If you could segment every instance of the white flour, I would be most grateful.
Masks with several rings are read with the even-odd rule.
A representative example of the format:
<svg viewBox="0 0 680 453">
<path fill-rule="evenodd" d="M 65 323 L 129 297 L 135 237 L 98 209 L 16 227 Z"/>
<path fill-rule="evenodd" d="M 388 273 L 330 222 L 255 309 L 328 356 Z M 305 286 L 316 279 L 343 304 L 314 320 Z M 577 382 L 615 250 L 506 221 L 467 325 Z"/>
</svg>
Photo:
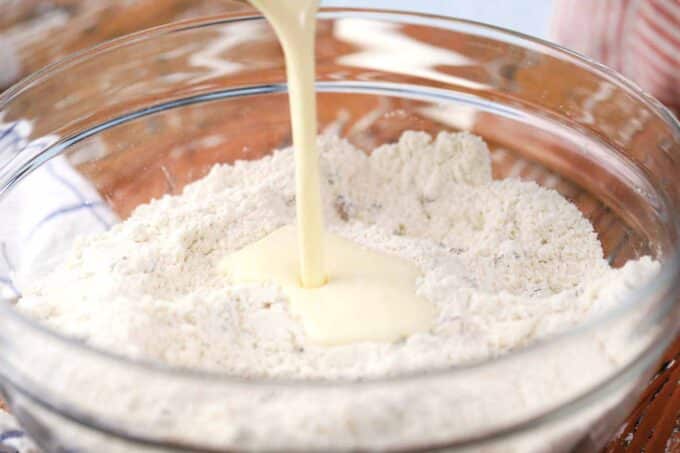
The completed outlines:
<svg viewBox="0 0 680 453">
<path fill-rule="evenodd" d="M 322 174 L 327 226 L 330 230 L 372 248 L 413 260 L 423 272 L 417 290 L 436 305 L 439 315 L 430 332 L 415 335 L 396 344 L 365 343 L 325 348 L 308 343 L 299 323 L 288 313 L 286 301 L 278 288 L 259 285 L 230 286 L 215 265 L 224 256 L 295 220 L 293 150 L 281 150 L 261 160 L 214 167 L 207 177 L 187 187 L 181 196 L 167 196 L 138 208 L 130 218 L 107 232 L 79 240 L 66 262 L 36 287 L 26 288 L 18 307 L 61 331 L 122 354 L 155 359 L 179 366 L 221 370 L 245 376 L 356 378 L 435 368 L 493 357 L 579 323 L 613 305 L 657 270 L 659 264 L 645 257 L 617 270 L 608 267 L 593 228 L 575 207 L 555 192 L 520 180 L 492 181 L 489 154 L 485 144 L 472 134 L 441 134 L 434 139 L 423 133 L 406 132 L 397 144 L 380 147 L 368 157 L 337 137 L 320 137 Z"/>
<path fill-rule="evenodd" d="M 404 133 L 398 144 L 383 146 L 368 156 L 338 138 L 320 137 L 325 216 L 329 229 L 364 245 L 411 260 L 423 271 L 417 290 L 437 307 L 438 317 L 430 332 L 415 335 L 395 344 L 364 343 L 323 349 L 308 342 L 299 323 L 290 316 L 280 289 L 258 285 L 231 287 L 215 266 L 227 254 L 294 220 L 293 150 L 283 150 L 261 160 L 214 167 L 207 177 L 187 187 L 181 196 L 168 196 L 139 207 L 129 219 L 105 233 L 80 239 L 64 263 L 45 280 L 25 290 L 19 309 L 70 335 L 122 354 L 159 360 L 178 366 L 218 370 L 250 378 L 260 376 L 300 379 L 314 377 L 359 379 L 442 367 L 494 357 L 580 323 L 619 303 L 658 269 L 658 263 L 645 257 L 616 270 L 608 267 L 593 228 L 574 206 L 553 191 L 516 180 L 491 181 L 489 152 L 480 138 L 467 134 L 441 134 L 434 140 L 423 133 Z M 82 355 L 75 361 L 63 361 L 57 344 L 36 344 L 36 357 L 24 357 L 27 375 L 49 376 L 50 391 L 97 418 L 117 423 L 123 430 L 161 439 L 178 439 L 221 448 L 313 450 L 402 447 L 443 442 L 525 419 L 566 401 L 607 378 L 645 347 L 645 335 L 630 336 L 636 313 L 583 335 L 489 365 L 427 377 L 318 387 L 205 381 L 205 386 Z M 567 451 L 601 415 L 629 392 L 632 382 L 556 424 L 533 429 L 530 437 L 503 439 L 483 452 Z M 45 421 L 84 451 L 129 451 L 128 445 L 116 447 L 105 437 L 88 437 L 56 419 Z"/>
</svg>

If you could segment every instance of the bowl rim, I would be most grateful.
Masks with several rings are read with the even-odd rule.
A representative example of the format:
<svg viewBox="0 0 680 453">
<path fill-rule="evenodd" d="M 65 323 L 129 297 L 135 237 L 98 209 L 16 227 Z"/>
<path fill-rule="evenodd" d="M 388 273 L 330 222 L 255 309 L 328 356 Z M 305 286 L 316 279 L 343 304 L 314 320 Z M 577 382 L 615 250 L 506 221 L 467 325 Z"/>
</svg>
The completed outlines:
<svg viewBox="0 0 680 453">
<path fill-rule="evenodd" d="M 0 300 L 0 316 L 7 316 L 26 327 L 31 332 L 59 342 L 61 346 L 90 355 L 102 360 L 170 377 L 205 383 L 206 381 L 248 386 L 293 386 L 331 388 L 366 386 L 397 382 L 402 383 L 427 378 L 445 377 L 464 373 L 469 370 L 494 366 L 589 332 L 627 314 L 636 306 L 662 294 L 665 313 L 671 310 L 673 306 L 680 306 L 680 299 L 673 297 L 680 292 L 680 246 L 662 264 L 659 272 L 636 292 L 612 308 L 573 328 L 568 329 L 501 356 L 437 369 L 406 373 L 394 376 L 351 380 L 258 378 L 248 379 L 226 372 L 182 368 L 146 359 L 132 358 L 81 342 L 47 327 L 14 309 L 8 301 Z M 468 34 L 472 31 L 485 32 L 511 39 L 526 46 L 537 46 L 570 58 L 570 63 L 579 64 L 620 87 L 660 117 L 680 140 L 680 123 L 668 109 L 630 80 L 601 63 L 554 43 L 518 32 L 480 22 L 440 15 L 384 9 L 360 8 L 321 8 L 318 15 L 319 19 L 361 18 L 398 23 L 414 23 L 434 27 L 450 24 L 448 29 Z M 232 13 L 174 22 L 123 36 L 75 53 L 36 72 L 17 83 L 0 95 L 0 115 L 5 107 L 33 85 L 49 78 L 52 74 L 97 57 L 104 53 L 142 41 L 157 39 L 176 32 L 265 18 L 252 10 Z M 577 395 L 526 420 L 521 420 L 499 430 L 514 432 L 533 420 L 541 420 L 557 416 L 568 407 L 594 395 L 625 374 L 627 369 L 636 365 L 643 356 L 637 355 L 635 359 Z M 679 325 L 674 331 L 661 332 L 645 351 L 669 341 L 680 329 Z M 11 175 L 5 180 L 0 180 L 0 200 L 11 179 Z M 680 232 L 680 213 L 674 213 L 670 221 Z M 53 145 L 29 160 L 29 164 L 40 158 Z M 456 25 L 467 27 L 464 31 L 456 29 Z"/>
</svg>

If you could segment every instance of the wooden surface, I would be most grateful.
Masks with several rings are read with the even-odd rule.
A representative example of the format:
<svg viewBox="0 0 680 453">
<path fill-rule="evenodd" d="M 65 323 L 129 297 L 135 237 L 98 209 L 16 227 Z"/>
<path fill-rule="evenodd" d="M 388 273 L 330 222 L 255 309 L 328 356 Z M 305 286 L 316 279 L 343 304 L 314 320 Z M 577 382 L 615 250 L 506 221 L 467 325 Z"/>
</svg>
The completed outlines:
<svg viewBox="0 0 680 453">
<path fill-rule="evenodd" d="M 0 39 L 4 38 L 11 43 L 21 61 L 21 77 L 72 52 L 127 33 L 175 20 L 225 12 L 228 8 L 243 9 L 243 4 L 226 5 L 220 1 L 198 0 L 141 0 L 126 2 L 88 0 L 9 0 L 0 4 Z M 606 448 L 606 452 L 680 452 L 680 337 L 667 351 L 656 373 L 628 418 Z M 129 168 L 130 175 L 143 170 L 149 172 L 143 190 L 136 179 L 107 170 L 107 165 L 115 165 L 114 161 L 94 166 L 84 165 L 80 170 L 96 181 L 109 202 L 124 216 L 137 204 L 151 197 L 169 190 L 174 193 L 184 184 L 200 176 L 186 171 L 186 167 L 205 168 L 215 161 L 216 149 L 203 149 L 182 160 L 165 160 L 152 153 L 146 155 L 148 160 L 138 160 L 138 167 Z M 621 235 L 616 230 L 609 214 L 603 211 L 588 217 L 600 223 L 596 227 L 603 241 L 605 249 L 614 248 Z M 495 146 L 495 172 L 498 177 L 513 169 L 519 176 L 534 179 L 541 173 L 530 165 L 518 170 L 513 161 L 504 161 L 503 147 Z M 261 141 L 253 135 L 242 134 L 251 138 L 239 145 L 265 150 L 290 140 L 285 123 L 278 132 Z M 371 126 L 372 139 L 389 140 L 401 131 L 393 127 L 394 121 L 382 125 L 378 119 Z M 587 204 L 586 196 L 573 187 L 561 187 L 560 191 L 579 203 Z M 367 148 L 373 144 L 367 137 L 355 136 Z M 223 123 L 206 126 L 225 133 Z M 157 144 L 158 150 L 167 147 L 172 143 Z M 279 110 L 285 112 L 286 106 L 282 105 Z"/>
<path fill-rule="evenodd" d="M 605 450 L 609 453 L 644 452 L 652 453 L 659 452 L 675 453 L 680 452 L 680 337 L 668 350 L 659 365 L 658 370 L 635 407 L 620 430 L 610 442 Z"/>
</svg>

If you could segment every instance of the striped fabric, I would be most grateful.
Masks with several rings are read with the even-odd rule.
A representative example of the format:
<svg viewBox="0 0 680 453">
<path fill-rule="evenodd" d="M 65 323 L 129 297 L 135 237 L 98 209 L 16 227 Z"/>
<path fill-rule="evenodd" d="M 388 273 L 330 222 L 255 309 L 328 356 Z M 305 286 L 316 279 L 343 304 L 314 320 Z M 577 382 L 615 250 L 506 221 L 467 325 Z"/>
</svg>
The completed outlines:
<svg viewBox="0 0 680 453">
<path fill-rule="evenodd" d="M 42 453 L 28 436 L 27 436 L 14 417 L 0 409 L 0 453 Z"/>
<path fill-rule="evenodd" d="M 71 166 L 64 156 L 57 156 L 37 169 L 3 198 L 0 204 L 0 280 L 0 301 L 13 299 L 20 296 L 19 288 L 28 282 L 49 271 L 69 249 L 76 236 L 106 230 L 119 219 L 101 198 L 97 190 Z M 31 123 L 27 121 L 3 122 L 0 118 L 0 175 L 4 171 L 4 167 L 23 157 L 32 157 L 54 142 L 56 137 L 46 136 L 31 141 Z M 98 142 L 94 141 L 92 145 L 96 147 Z M 100 152 L 96 148 L 91 152 Z M 0 439 L 0 453 L 2 444 Z"/>
<path fill-rule="evenodd" d="M 591 57 L 613 68 L 633 80 L 645 90 L 675 111 L 680 113 L 680 0 L 556 0 L 553 18 L 552 35 L 554 41 Z"/>
</svg>

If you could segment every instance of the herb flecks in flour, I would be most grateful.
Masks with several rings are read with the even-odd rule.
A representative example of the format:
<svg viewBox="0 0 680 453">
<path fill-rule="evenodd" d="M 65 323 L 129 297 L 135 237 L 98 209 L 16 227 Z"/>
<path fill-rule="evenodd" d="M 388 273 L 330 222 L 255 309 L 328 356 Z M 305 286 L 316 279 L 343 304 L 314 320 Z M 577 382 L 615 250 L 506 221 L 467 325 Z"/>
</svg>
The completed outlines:
<svg viewBox="0 0 680 453">
<path fill-rule="evenodd" d="M 492 181 L 489 153 L 481 138 L 465 133 L 443 133 L 434 138 L 420 132 L 406 132 L 397 143 L 383 146 L 367 156 L 336 136 L 319 137 L 324 214 L 329 231 L 376 250 L 402 257 L 416 264 L 422 272 L 416 291 L 435 305 L 437 313 L 433 329 L 396 343 L 358 343 L 334 347 L 311 345 L 278 287 L 259 284 L 231 286 L 217 268 L 218 260 L 282 226 L 295 222 L 293 150 L 284 148 L 261 160 L 215 166 L 205 178 L 186 187 L 180 196 L 167 196 L 137 208 L 131 217 L 107 232 L 78 240 L 66 261 L 44 280 L 25 290 L 18 308 L 61 331 L 95 345 L 132 356 L 140 356 L 180 366 L 227 371 L 245 376 L 361 378 L 439 367 L 497 356 L 579 323 L 619 302 L 657 270 L 659 264 L 646 257 L 614 270 L 606 264 L 595 231 L 577 208 L 554 191 L 514 179 Z"/>
</svg>

